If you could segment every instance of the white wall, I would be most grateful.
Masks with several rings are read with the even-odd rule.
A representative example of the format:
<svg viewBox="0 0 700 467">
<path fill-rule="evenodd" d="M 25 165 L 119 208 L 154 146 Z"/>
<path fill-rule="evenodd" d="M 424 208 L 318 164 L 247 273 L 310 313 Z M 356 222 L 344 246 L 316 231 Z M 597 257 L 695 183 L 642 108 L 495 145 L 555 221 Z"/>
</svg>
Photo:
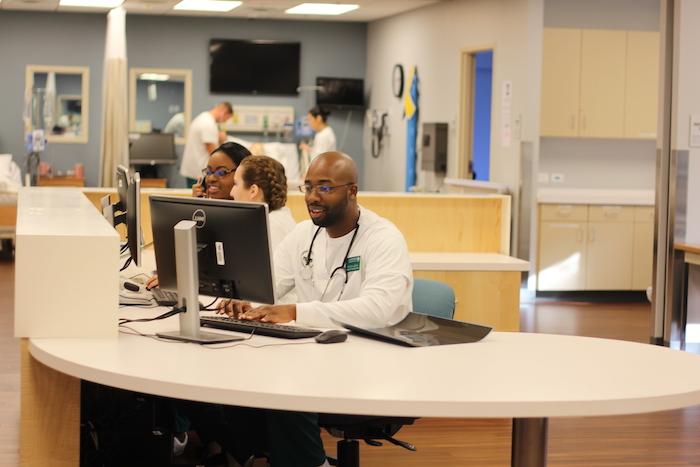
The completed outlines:
<svg viewBox="0 0 700 467">
<path fill-rule="evenodd" d="M 686 243 L 700 244 L 700 148 L 689 147 L 689 120 L 691 114 L 700 114 L 700 62 L 697 57 L 697 47 L 700 42 L 700 2 L 696 0 L 676 0 L 676 16 L 677 33 L 675 45 L 676 53 L 675 87 L 673 99 L 674 119 L 672 139 L 671 143 L 672 149 L 689 150 L 688 178 L 687 182 Z M 700 272 L 697 267 L 692 267 L 689 274 L 688 297 L 689 322 L 700 322 L 697 310 L 700 310 Z"/>
<path fill-rule="evenodd" d="M 539 102 L 539 79 L 534 83 L 530 66 L 540 67 L 540 62 L 530 63 L 530 50 L 529 3 L 541 4 L 541 0 L 462 0 L 439 3 L 394 17 L 370 23 L 368 30 L 367 53 L 367 84 L 370 94 L 370 107 L 389 111 L 389 136 L 380 157 L 375 159 L 370 156 L 366 145 L 364 175 L 366 189 L 400 191 L 404 189 L 405 172 L 406 124 L 402 117 L 402 102 L 392 96 L 391 83 L 392 69 L 397 62 L 403 64 L 407 71 L 413 65 L 417 66 L 420 79 L 420 122 L 447 122 L 450 126 L 449 138 L 448 175 L 455 176 L 457 169 L 458 122 L 460 106 L 460 53 L 463 48 L 478 46 L 492 46 L 494 50 L 491 155 L 491 181 L 508 184 L 514 190 L 519 184 L 519 138 L 516 130 L 510 148 L 501 147 L 499 130 L 501 126 L 501 84 L 506 79 L 513 83 L 512 119 L 522 118 L 522 137 L 531 141 L 537 136 L 538 114 L 532 107 L 532 92 L 537 95 L 535 102 Z M 423 173 L 419 173 L 419 183 L 428 182 L 428 189 L 437 188 Z M 535 34 L 541 35 L 541 28 L 536 28 Z"/>
<path fill-rule="evenodd" d="M 691 114 L 700 115 L 700 89 L 698 85 L 700 81 L 700 60 L 698 60 L 698 44 L 700 44 L 700 2 L 696 0 L 682 0 L 677 2 L 680 24 L 678 32 L 677 53 L 677 86 L 674 95 L 673 106 L 676 110 L 673 116 L 676 120 L 674 127 L 675 132 L 672 138 L 672 149 L 689 150 L 686 232 L 685 240 L 689 243 L 700 244 L 700 148 L 689 146 L 689 123 Z"/>
<path fill-rule="evenodd" d="M 555 188 L 628 189 L 654 190 L 655 185 L 656 141 L 643 140 L 625 140 L 550 138 L 542 138 L 540 145 L 539 174 L 560 174 L 564 176 L 563 183 L 540 183 L 539 185 Z"/>
</svg>

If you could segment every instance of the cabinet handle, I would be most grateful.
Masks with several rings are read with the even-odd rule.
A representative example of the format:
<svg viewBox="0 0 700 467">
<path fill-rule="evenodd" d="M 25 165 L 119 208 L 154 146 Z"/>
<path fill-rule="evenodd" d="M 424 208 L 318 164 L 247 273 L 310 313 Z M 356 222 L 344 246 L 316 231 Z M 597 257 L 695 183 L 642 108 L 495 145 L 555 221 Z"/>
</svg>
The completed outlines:
<svg viewBox="0 0 700 467">
<path fill-rule="evenodd" d="M 579 227 L 577 230 L 577 243 L 583 243 L 584 237 L 584 231 L 583 227 Z"/>
<path fill-rule="evenodd" d="M 591 243 L 595 242 L 596 235 L 595 233 L 595 229 L 594 227 L 590 227 L 589 236 L 589 243 Z"/>
</svg>

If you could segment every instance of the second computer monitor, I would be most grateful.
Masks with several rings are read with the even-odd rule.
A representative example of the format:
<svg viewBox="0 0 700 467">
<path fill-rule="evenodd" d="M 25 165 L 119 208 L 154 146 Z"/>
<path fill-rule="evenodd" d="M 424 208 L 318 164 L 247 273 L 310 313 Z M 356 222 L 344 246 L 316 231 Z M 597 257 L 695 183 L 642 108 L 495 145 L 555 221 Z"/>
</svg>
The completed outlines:
<svg viewBox="0 0 700 467">
<path fill-rule="evenodd" d="M 136 133 L 130 135 L 129 156 L 130 160 L 130 164 L 172 164 L 178 159 L 175 150 L 174 134 L 168 133 Z"/>
<path fill-rule="evenodd" d="M 249 203 L 220 200 L 158 196 L 150 196 L 150 203 L 154 245 L 160 288 L 177 291 L 177 283 L 173 226 L 182 220 L 191 220 L 197 223 L 198 268 L 200 293 L 211 296 L 242 299 L 255 302 L 273 304 L 275 299 L 267 208 L 264 203 Z"/>
</svg>

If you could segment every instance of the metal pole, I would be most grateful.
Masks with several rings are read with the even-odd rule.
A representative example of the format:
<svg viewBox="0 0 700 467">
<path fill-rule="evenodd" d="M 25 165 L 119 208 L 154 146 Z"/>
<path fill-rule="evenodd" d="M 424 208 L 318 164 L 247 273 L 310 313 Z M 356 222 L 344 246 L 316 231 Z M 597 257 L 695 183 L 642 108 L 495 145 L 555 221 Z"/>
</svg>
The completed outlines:
<svg viewBox="0 0 700 467">
<path fill-rule="evenodd" d="M 668 345 L 670 341 L 670 329 L 668 329 L 667 305 L 670 301 L 668 295 L 668 282 L 672 275 L 672 258 L 674 211 L 674 194 L 671 179 L 673 173 L 671 152 L 672 144 L 672 118 L 674 63 L 674 42 L 675 0 L 661 0 L 660 19 L 661 40 L 660 61 L 660 82 L 658 124 L 656 175 L 654 255 L 652 317 L 650 342 L 659 345 Z"/>
<path fill-rule="evenodd" d="M 548 418 L 513 418 L 512 435 L 511 467 L 545 467 L 547 454 L 548 422 Z"/>
</svg>

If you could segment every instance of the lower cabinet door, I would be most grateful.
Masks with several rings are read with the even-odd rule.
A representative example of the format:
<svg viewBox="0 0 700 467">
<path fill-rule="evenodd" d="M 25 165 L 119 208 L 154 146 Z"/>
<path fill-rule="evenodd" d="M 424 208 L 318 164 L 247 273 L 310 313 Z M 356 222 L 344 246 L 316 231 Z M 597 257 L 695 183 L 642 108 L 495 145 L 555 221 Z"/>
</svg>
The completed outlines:
<svg viewBox="0 0 700 467">
<path fill-rule="evenodd" d="M 543 291 L 583 290 L 585 286 L 586 256 L 586 223 L 576 222 L 542 222 L 540 232 L 539 259 L 538 264 L 537 289 Z"/>
<path fill-rule="evenodd" d="M 585 290 L 630 290 L 632 286 L 633 227 L 633 222 L 588 222 L 586 283 Z"/>
<path fill-rule="evenodd" d="M 633 290 L 643 290 L 652 285 L 653 265 L 653 255 L 654 225 L 652 222 L 634 222 L 634 233 L 632 285 Z"/>
</svg>

